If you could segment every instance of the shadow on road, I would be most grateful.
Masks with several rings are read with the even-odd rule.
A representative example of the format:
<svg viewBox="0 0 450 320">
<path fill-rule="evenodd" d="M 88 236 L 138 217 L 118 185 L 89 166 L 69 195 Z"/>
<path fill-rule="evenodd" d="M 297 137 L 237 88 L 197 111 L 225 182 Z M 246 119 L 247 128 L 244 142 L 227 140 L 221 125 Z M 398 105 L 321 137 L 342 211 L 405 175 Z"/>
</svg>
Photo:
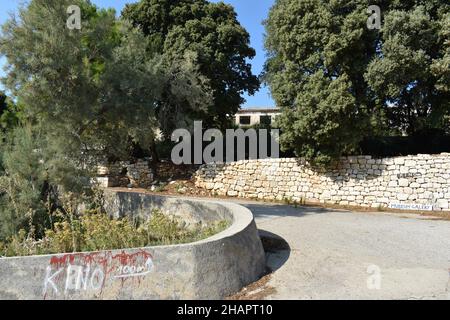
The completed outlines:
<svg viewBox="0 0 450 320">
<path fill-rule="evenodd" d="M 317 207 L 303 207 L 299 206 L 297 207 L 289 205 L 271 204 L 263 203 L 265 204 L 239 203 L 243 206 L 249 209 L 254 215 L 255 219 L 262 218 L 287 217 L 287 216 L 300 217 L 307 215 L 329 213 L 331 210 L 323 208 Z"/>
<path fill-rule="evenodd" d="M 258 230 L 263 246 L 266 256 L 266 265 L 271 272 L 275 271 L 282 267 L 289 258 L 291 250 L 289 245 L 286 240 L 279 236 L 273 233 L 263 230 Z"/>
</svg>

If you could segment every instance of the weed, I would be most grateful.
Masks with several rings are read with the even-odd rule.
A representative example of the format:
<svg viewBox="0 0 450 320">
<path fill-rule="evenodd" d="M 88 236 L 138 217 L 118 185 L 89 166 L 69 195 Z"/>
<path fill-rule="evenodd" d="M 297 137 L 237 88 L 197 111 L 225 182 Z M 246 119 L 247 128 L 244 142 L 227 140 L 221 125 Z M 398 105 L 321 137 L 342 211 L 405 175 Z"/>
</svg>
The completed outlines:
<svg viewBox="0 0 450 320">
<path fill-rule="evenodd" d="M 206 226 L 199 225 L 192 230 L 186 229 L 180 222 L 169 217 L 158 210 L 154 210 L 149 218 L 145 220 L 133 219 L 127 217 L 119 219 L 114 219 L 99 211 L 91 210 L 80 216 L 72 216 L 54 224 L 53 228 L 45 231 L 45 236 L 40 240 L 33 240 L 24 229 L 4 243 L 0 243 L 0 256 L 18 256 L 87 251 L 107 250 L 184 243 L 196 241 L 207 238 L 228 228 L 228 221 L 222 221 Z"/>
</svg>

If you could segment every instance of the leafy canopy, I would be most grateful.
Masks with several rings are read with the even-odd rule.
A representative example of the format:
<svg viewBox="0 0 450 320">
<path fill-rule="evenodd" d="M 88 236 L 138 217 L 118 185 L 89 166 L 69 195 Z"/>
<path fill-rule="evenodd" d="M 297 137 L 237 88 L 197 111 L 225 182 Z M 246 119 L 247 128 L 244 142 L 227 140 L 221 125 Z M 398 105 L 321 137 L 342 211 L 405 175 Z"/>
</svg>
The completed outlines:
<svg viewBox="0 0 450 320">
<path fill-rule="evenodd" d="M 255 56 L 255 51 L 249 45 L 250 40 L 248 32 L 237 22 L 236 14 L 232 6 L 221 3 L 211 3 L 205 0 L 142 0 L 137 3 L 127 5 L 121 15 L 125 18 L 131 20 L 134 25 L 139 27 L 149 40 L 149 53 L 162 53 L 165 65 L 170 66 L 174 64 L 188 52 L 194 56 L 199 72 L 203 77 L 205 85 L 209 86 L 212 91 L 212 102 L 201 108 L 191 102 L 187 96 L 185 100 L 174 100 L 171 91 L 167 89 L 159 105 L 163 132 L 168 133 L 180 123 L 179 115 L 195 120 L 202 119 L 207 126 L 227 127 L 230 123 L 230 115 L 235 114 L 245 100 L 241 97 L 244 92 L 254 94 L 259 87 L 259 82 L 256 76 L 252 74 L 251 66 L 247 61 Z"/>
<path fill-rule="evenodd" d="M 119 143 L 127 140 L 130 136 L 136 140 L 143 141 L 153 134 L 154 122 L 153 117 L 155 104 L 159 95 L 162 79 L 158 58 L 145 59 L 146 41 L 139 32 L 116 19 L 113 10 L 99 10 L 86 1 L 32 0 L 28 7 L 22 7 L 19 12 L 19 16 L 8 21 L 3 27 L 3 32 L 0 41 L 0 52 L 7 57 L 7 76 L 5 80 L 6 87 L 26 106 L 25 111 L 29 119 L 57 141 L 59 137 L 63 137 L 73 155 L 87 154 L 93 150 L 114 154 L 121 153 L 120 146 L 126 147 L 126 143 Z M 82 9 L 82 30 L 70 30 L 66 27 L 67 7 L 72 4 L 78 4 Z"/>
<path fill-rule="evenodd" d="M 195 86 L 198 82 L 192 57 L 187 54 L 178 60 L 176 71 L 177 80 L 173 81 L 173 74 L 168 73 L 160 54 L 148 55 L 148 39 L 128 22 L 117 19 L 113 10 L 100 10 L 86 0 L 33 0 L 20 8 L 17 16 L 13 17 L 3 25 L 0 37 L 0 54 L 6 57 L 7 64 L 4 84 L 16 102 L 20 101 L 20 109 L 22 113 L 20 126 L 6 133 L 6 139 L 1 147 L 0 198 L 0 224 L 4 230 L 0 230 L 0 238 L 13 233 L 29 222 L 28 231 L 42 232 L 48 222 L 50 215 L 59 205 L 58 197 L 64 193 L 73 193 L 80 196 L 89 192 L 89 179 L 99 161 L 106 157 L 111 160 L 128 157 L 130 141 L 143 146 L 149 146 L 158 126 L 155 111 L 162 96 L 164 88 L 170 83 L 174 97 L 182 99 L 187 91 L 195 92 L 203 89 Z M 82 30 L 71 30 L 66 27 L 67 9 L 71 5 L 78 5 L 81 9 Z M 6 114 L 2 105 L 2 117 Z"/>
<path fill-rule="evenodd" d="M 449 17 L 450 8 L 444 0 L 423 1 L 415 0 L 404 1 L 396 0 L 370 2 L 381 7 L 383 21 L 381 30 L 369 30 L 367 26 L 368 12 L 368 2 L 361 0 L 277 0 L 265 22 L 267 34 L 266 47 L 270 54 L 266 64 L 264 78 L 270 87 L 277 104 L 284 111 L 278 121 L 282 131 L 281 142 L 284 149 L 294 149 L 298 155 L 321 162 L 328 162 L 341 155 L 357 152 L 360 140 L 368 136 L 407 133 L 411 134 L 432 129 L 448 130 L 449 120 Z"/>
</svg>

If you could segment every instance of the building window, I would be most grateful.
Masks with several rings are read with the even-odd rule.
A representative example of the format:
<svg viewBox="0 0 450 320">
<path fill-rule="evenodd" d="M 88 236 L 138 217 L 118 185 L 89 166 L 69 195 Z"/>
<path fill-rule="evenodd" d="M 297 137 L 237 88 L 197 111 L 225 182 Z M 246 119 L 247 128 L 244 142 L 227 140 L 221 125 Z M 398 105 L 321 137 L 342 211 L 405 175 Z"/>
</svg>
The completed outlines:
<svg viewBox="0 0 450 320">
<path fill-rule="evenodd" d="M 260 124 L 263 125 L 271 125 L 272 121 L 272 117 L 271 116 L 263 115 L 265 116 L 260 116 Z"/>
<path fill-rule="evenodd" d="M 242 125 L 250 125 L 251 121 L 251 120 L 250 116 L 240 116 L 239 119 L 239 124 Z"/>
</svg>

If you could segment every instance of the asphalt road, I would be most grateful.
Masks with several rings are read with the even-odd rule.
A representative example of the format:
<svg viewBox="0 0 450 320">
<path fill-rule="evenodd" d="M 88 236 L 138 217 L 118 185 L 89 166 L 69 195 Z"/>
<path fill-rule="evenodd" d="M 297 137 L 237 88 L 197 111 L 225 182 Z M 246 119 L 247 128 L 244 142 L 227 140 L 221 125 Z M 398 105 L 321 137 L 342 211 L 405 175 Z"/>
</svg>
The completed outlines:
<svg viewBox="0 0 450 320">
<path fill-rule="evenodd" d="M 372 213 L 363 213 L 315 208 L 295 208 L 290 206 L 239 201 L 239 203 L 249 208 L 254 214 L 257 225 L 263 238 L 276 239 L 275 246 L 267 254 L 267 264 L 274 271 L 267 285 L 275 289 L 266 299 L 450 299 L 450 222 L 412 215 L 392 214 L 378 212 Z"/>
</svg>

